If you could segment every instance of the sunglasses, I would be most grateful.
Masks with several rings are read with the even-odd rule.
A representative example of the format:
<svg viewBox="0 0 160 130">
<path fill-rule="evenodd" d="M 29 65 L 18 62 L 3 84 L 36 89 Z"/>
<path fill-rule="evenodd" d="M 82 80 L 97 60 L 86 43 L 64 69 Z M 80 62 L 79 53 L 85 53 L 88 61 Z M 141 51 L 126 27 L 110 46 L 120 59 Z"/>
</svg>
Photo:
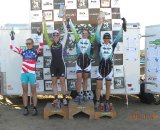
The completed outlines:
<svg viewBox="0 0 160 130">
<path fill-rule="evenodd" d="M 105 38 L 102 39 L 112 39 L 107 37 Z"/>
<path fill-rule="evenodd" d="M 53 35 L 54 37 L 57 36 L 58 38 L 59 34 L 55 34 Z"/>
<path fill-rule="evenodd" d="M 26 43 L 27 47 L 29 45 L 32 45 L 32 43 Z"/>
</svg>

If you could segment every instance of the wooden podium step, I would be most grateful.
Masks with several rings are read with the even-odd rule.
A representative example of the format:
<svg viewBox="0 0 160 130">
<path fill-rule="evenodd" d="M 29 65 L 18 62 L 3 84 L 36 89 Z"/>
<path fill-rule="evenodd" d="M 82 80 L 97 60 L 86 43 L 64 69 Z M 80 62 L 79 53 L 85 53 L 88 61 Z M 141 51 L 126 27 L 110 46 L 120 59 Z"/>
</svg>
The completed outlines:
<svg viewBox="0 0 160 130">
<path fill-rule="evenodd" d="M 108 112 L 102 111 L 95 111 L 95 116 L 94 114 L 95 119 L 98 119 L 102 117 L 106 117 L 115 118 L 117 114 L 112 104 L 112 110 Z"/>
<path fill-rule="evenodd" d="M 44 108 L 44 119 L 47 120 L 48 120 L 50 116 L 58 115 L 63 116 L 63 119 L 68 119 L 68 107 L 66 106 L 62 106 L 62 108 L 57 108 L 52 105 L 52 103 L 47 103 L 45 107 Z"/>
<path fill-rule="evenodd" d="M 69 105 L 69 119 L 73 119 L 75 117 L 73 116 L 81 112 L 82 112 L 88 115 L 89 117 L 89 119 L 94 119 L 94 105 L 93 101 L 88 101 L 79 105 L 80 104 L 76 103 L 72 100 L 70 100 Z"/>
</svg>

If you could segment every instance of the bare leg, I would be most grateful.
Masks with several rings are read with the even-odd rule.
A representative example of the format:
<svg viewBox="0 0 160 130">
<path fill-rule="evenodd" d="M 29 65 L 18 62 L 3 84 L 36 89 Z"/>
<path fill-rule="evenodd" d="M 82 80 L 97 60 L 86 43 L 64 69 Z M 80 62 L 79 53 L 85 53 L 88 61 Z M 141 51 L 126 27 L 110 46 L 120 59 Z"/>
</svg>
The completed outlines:
<svg viewBox="0 0 160 130">
<path fill-rule="evenodd" d="M 22 99 L 23 97 L 23 105 L 26 107 L 28 104 L 28 85 L 24 84 L 22 84 L 23 94 Z"/>
<path fill-rule="evenodd" d="M 96 100 L 100 100 L 101 91 L 102 85 L 102 81 L 104 80 L 97 80 L 96 84 L 97 82 L 96 91 Z"/>
<path fill-rule="evenodd" d="M 107 81 L 106 79 L 106 100 L 109 100 L 110 94 L 110 87 L 111 81 Z"/>
<path fill-rule="evenodd" d="M 61 89 L 63 95 L 67 94 L 66 93 L 66 88 L 65 81 L 65 77 L 60 77 L 61 87 L 62 91 Z"/>
<path fill-rule="evenodd" d="M 89 73 L 84 73 L 82 74 L 83 78 L 83 91 L 87 91 L 87 83 L 89 75 Z"/>
<path fill-rule="evenodd" d="M 31 85 L 31 91 L 33 99 L 33 106 L 36 107 L 37 105 L 37 97 L 36 86 L 35 85 Z"/>
<path fill-rule="evenodd" d="M 77 73 L 77 78 L 76 85 L 76 89 L 78 93 L 81 91 L 81 87 L 82 77 L 82 73 Z"/>
<path fill-rule="evenodd" d="M 57 84 L 57 77 L 52 77 L 53 90 L 54 95 L 58 95 Z"/>
</svg>

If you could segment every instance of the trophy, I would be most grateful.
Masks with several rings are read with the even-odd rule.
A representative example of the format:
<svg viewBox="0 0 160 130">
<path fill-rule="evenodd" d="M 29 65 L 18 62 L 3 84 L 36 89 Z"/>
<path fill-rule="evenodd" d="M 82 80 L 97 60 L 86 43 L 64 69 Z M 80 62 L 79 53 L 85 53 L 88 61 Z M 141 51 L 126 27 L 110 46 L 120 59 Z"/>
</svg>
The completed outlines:
<svg viewBox="0 0 160 130">
<path fill-rule="evenodd" d="M 64 16 L 64 4 L 61 4 L 60 7 L 58 17 L 63 18 Z"/>
<path fill-rule="evenodd" d="M 10 31 L 11 40 L 14 40 L 15 33 L 13 29 L 13 27 L 11 33 Z"/>
</svg>

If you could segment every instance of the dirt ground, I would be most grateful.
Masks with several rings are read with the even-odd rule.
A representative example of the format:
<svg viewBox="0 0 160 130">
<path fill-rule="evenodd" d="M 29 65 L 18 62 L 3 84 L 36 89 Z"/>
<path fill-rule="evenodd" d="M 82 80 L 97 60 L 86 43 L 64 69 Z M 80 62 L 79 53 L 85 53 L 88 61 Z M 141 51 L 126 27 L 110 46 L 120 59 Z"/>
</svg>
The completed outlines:
<svg viewBox="0 0 160 130">
<path fill-rule="evenodd" d="M 46 103 L 52 101 L 47 99 L 43 99 L 39 100 L 39 105 L 38 109 L 39 111 L 39 115 L 35 117 L 32 117 L 31 114 L 27 116 L 26 117 L 22 115 L 22 102 L 21 98 L 8 98 L 4 99 L 1 95 L 0 102 L 0 130 L 107 130 L 105 129 L 111 130 L 109 129 L 116 130 L 159 130 L 160 128 L 160 105 L 148 104 L 150 105 L 141 103 L 137 97 L 133 96 L 129 96 L 129 107 L 127 108 L 125 104 L 125 97 L 122 96 L 118 97 L 112 97 L 111 99 L 118 115 L 117 116 L 117 117 L 113 119 L 107 118 L 103 118 L 96 120 L 90 120 L 85 116 L 82 114 L 78 115 L 74 120 L 64 120 L 61 118 L 57 116 L 51 118 L 47 121 L 43 119 L 43 109 Z"/>
</svg>

